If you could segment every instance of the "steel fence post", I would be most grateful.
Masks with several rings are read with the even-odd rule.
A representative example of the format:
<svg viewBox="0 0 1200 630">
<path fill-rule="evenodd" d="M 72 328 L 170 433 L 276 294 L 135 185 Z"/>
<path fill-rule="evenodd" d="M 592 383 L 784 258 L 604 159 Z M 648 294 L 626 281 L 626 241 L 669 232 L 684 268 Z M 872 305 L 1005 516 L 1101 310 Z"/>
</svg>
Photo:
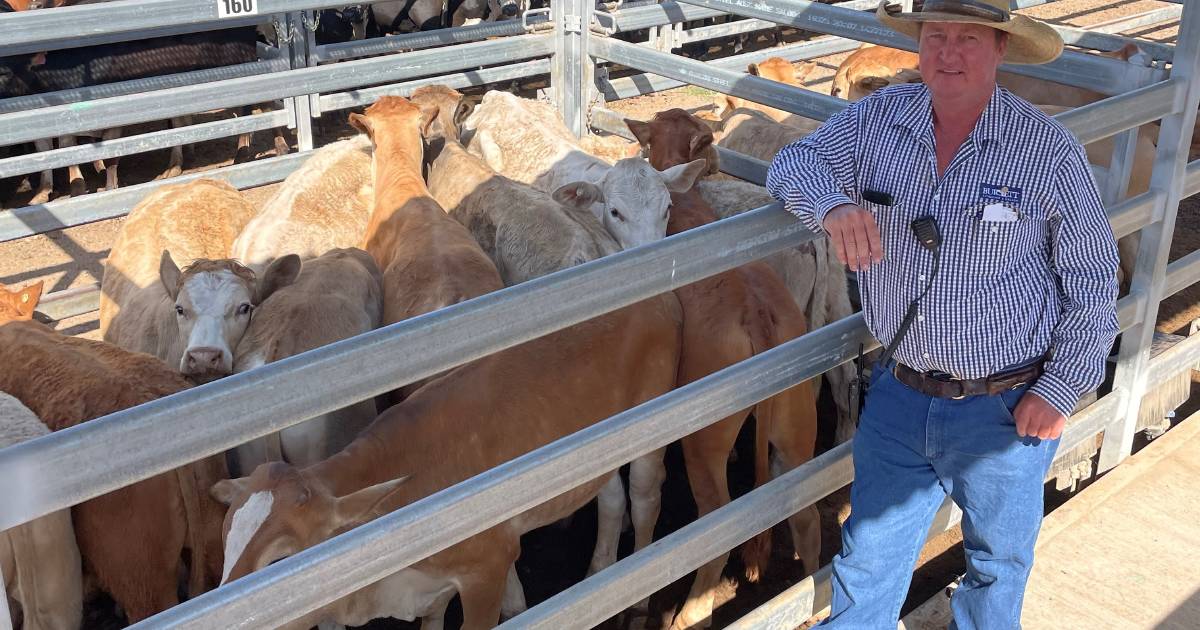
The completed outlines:
<svg viewBox="0 0 1200 630">
<path fill-rule="evenodd" d="M 587 109 L 591 100 L 590 96 L 594 88 L 594 68 L 588 49 L 589 29 L 594 7 L 591 0 L 556 0 L 551 4 L 555 36 L 555 53 L 553 62 L 552 79 L 554 98 L 568 128 L 577 136 L 581 137 L 587 133 Z"/>
<path fill-rule="evenodd" d="M 1147 365 L 1160 302 L 1167 286 L 1166 268 L 1178 209 L 1185 183 L 1185 172 L 1200 96 L 1200 81 L 1197 70 L 1200 59 L 1200 3 L 1188 3 L 1184 6 L 1170 79 L 1186 83 L 1179 112 L 1163 118 L 1150 189 L 1163 192 L 1162 202 L 1155 207 L 1153 221 L 1141 230 L 1141 240 L 1130 290 L 1131 295 L 1144 294 L 1147 298 L 1145 312 L 1138 325 L 1122 335 L 1113 389 L 1125 393 L 1118 412 L 1106 429 L 1100 455 L 1099 472 L 1110 470 L 1131 454 L 1141 400 L 1147 389 Z"/>
</svg>

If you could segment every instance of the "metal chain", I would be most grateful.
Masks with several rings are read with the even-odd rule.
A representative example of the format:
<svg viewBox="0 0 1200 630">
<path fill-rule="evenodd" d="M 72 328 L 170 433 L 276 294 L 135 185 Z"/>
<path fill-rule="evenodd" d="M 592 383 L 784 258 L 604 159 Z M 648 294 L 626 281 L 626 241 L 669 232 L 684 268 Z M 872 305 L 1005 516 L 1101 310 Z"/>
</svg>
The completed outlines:
<svg viewBox="0 0 1200 630">
<path fill-rule="evenodd" d="M 316 10 L 311 12 L 306 11 L 301 13 L 303 25 L 311 32 L 315 32 L 319 29 L 320 15 L 320 10 Z M 312 17 L 310 18 L 310 12 Z"/>
<path fill-rule="evenodd" d="M 285 29 L 278 16 L 272 16 L 271 24 L 276 36 L 276 44 L 279 45 L 289 44 L 294 40 L 295 36 L 294 28 L 289 24 Z"/>
</svg>

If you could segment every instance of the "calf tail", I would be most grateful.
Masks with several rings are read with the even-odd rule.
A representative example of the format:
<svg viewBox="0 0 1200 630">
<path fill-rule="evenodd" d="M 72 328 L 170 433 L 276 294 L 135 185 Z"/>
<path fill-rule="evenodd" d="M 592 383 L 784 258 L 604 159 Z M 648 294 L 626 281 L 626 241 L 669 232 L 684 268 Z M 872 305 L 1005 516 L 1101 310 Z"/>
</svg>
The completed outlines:
<svg viewBox="0 0 1200 630">
<path fill-rule="evenodd" d="M 205 570 L 206 564 L 206 548 L 203 536 L 204 521 L 201 507 L 195 464 L 188 464 L 175 469 L 185 516 L 186 534 L 185 543 L 191 551 L 188 590 L 188 599 L 198 596 L 206 590 Z"/>
</svg>

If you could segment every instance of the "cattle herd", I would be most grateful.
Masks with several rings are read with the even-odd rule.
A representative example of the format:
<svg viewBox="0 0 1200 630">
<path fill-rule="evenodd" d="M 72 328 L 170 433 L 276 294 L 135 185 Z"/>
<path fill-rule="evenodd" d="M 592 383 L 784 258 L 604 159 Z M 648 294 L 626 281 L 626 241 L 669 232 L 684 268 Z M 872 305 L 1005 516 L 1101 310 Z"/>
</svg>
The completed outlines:
<svg viewBox="0 0 1200 630">
<path fill-rule="evenodd" d="M 770 203 L 762 187 L 720 176 L 716 145 L 769 161 L 780 148 L 817 128 L 817 122 L 730 97 L 721 99 L 720 115 L 705 120 L 677 108 L 626 123 L 637 142 L 610 155 L 571 134 L 552 105 L 495 90 L 474 101 L 445 86 L 428 86 L 406 98 L 384 97 L 349 121 L 362 135 L 321 147 L 258 208 L 227 183 L 207 179 L 160 187 L 129 212 L 104 269 L 100 312 L 101 342 L 66 337 L 32 320 L 41 285 L 0 293 L 0 448 L 511 286 Z M 83 598 L 103 590 L 132 623 L 375 518 L 854 312 L 844 272 L 825 240 L 816 240 L 573 326 L 143 481 L 0 534 L 0 571 L 19 628 L 79 628 Z M 599 526 L 589 575 L 614 563 L 627 507 L 637 550 L 652 542 L 666 469 L 661 449 L 631 463 L 627 483 L 612 473 L 586 483 L 293 622 L 289 627 L 360 625 L 376 618 L 423 619 L 423 628 L 441 628 L 448 602 L 460 596 L 465 630 L 487 629 L 525 609 L 524 591 L 514 568 L 524 533 L 565 518 L 596 497 Z M 753 413 L 754 484 L 811 459 L 817 444 L 817 382 L 804 382 L 681 440 L 692 495 L 701 516 L 731 501 L 726 467 L 739 432 Z M 865 45 L 838 69 L 834 93 L 854 100 L 891 83 L 919 80 L 914 55 Z M 727 553 L 700 568 L 671 628 L 700 628 L 710 616 Z M 1001 81 L 1053 112 L 1099 99 L 1101 95 L 1011 76 Z M 798 575 L 816 570 L 821 533 L 815 506 L 788 519 Z M 853 437 L 848 398 L 849 365 L 828 372 L 835 442 Z M 1128 196 L 1147 188 L 1157 128 L 1143 127 Z M 813 68 L 774 57 L 748 70 L 765 78 L 798 85 Z M 0 88 L 15 90 L 33 75 L 62 89 L 75 85 L 49 67 L 8 69 Z M 741 549 L 749 579 L 760 575 L 772 546 L 768 530 Z M 1087 147 L 1098 175 L 1104 177 L 1112 142 Z M 465 0 L 462 7 L 492 5 L 489 16 L 512 16 L 518 3 Z M 428 21 L 418 0 L 387 24 Z"/>
</svg>

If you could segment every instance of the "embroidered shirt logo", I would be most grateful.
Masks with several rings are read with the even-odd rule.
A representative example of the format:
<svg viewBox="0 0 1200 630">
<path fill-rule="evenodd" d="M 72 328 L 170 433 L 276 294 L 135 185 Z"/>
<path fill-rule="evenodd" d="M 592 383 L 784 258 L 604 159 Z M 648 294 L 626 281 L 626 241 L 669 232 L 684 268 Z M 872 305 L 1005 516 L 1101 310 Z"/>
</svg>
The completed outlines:
<svg viewBox="0 0 1200 630">
<path fill-rule="evenodd" d="M 996 201 L 1019 205 L 1021 201 L 1022 193 L 1022 189 L 1010 186 L 1002 186 L 991 184 L 980 184 L 980 195 L 985 200 Z"/>
</svg>

